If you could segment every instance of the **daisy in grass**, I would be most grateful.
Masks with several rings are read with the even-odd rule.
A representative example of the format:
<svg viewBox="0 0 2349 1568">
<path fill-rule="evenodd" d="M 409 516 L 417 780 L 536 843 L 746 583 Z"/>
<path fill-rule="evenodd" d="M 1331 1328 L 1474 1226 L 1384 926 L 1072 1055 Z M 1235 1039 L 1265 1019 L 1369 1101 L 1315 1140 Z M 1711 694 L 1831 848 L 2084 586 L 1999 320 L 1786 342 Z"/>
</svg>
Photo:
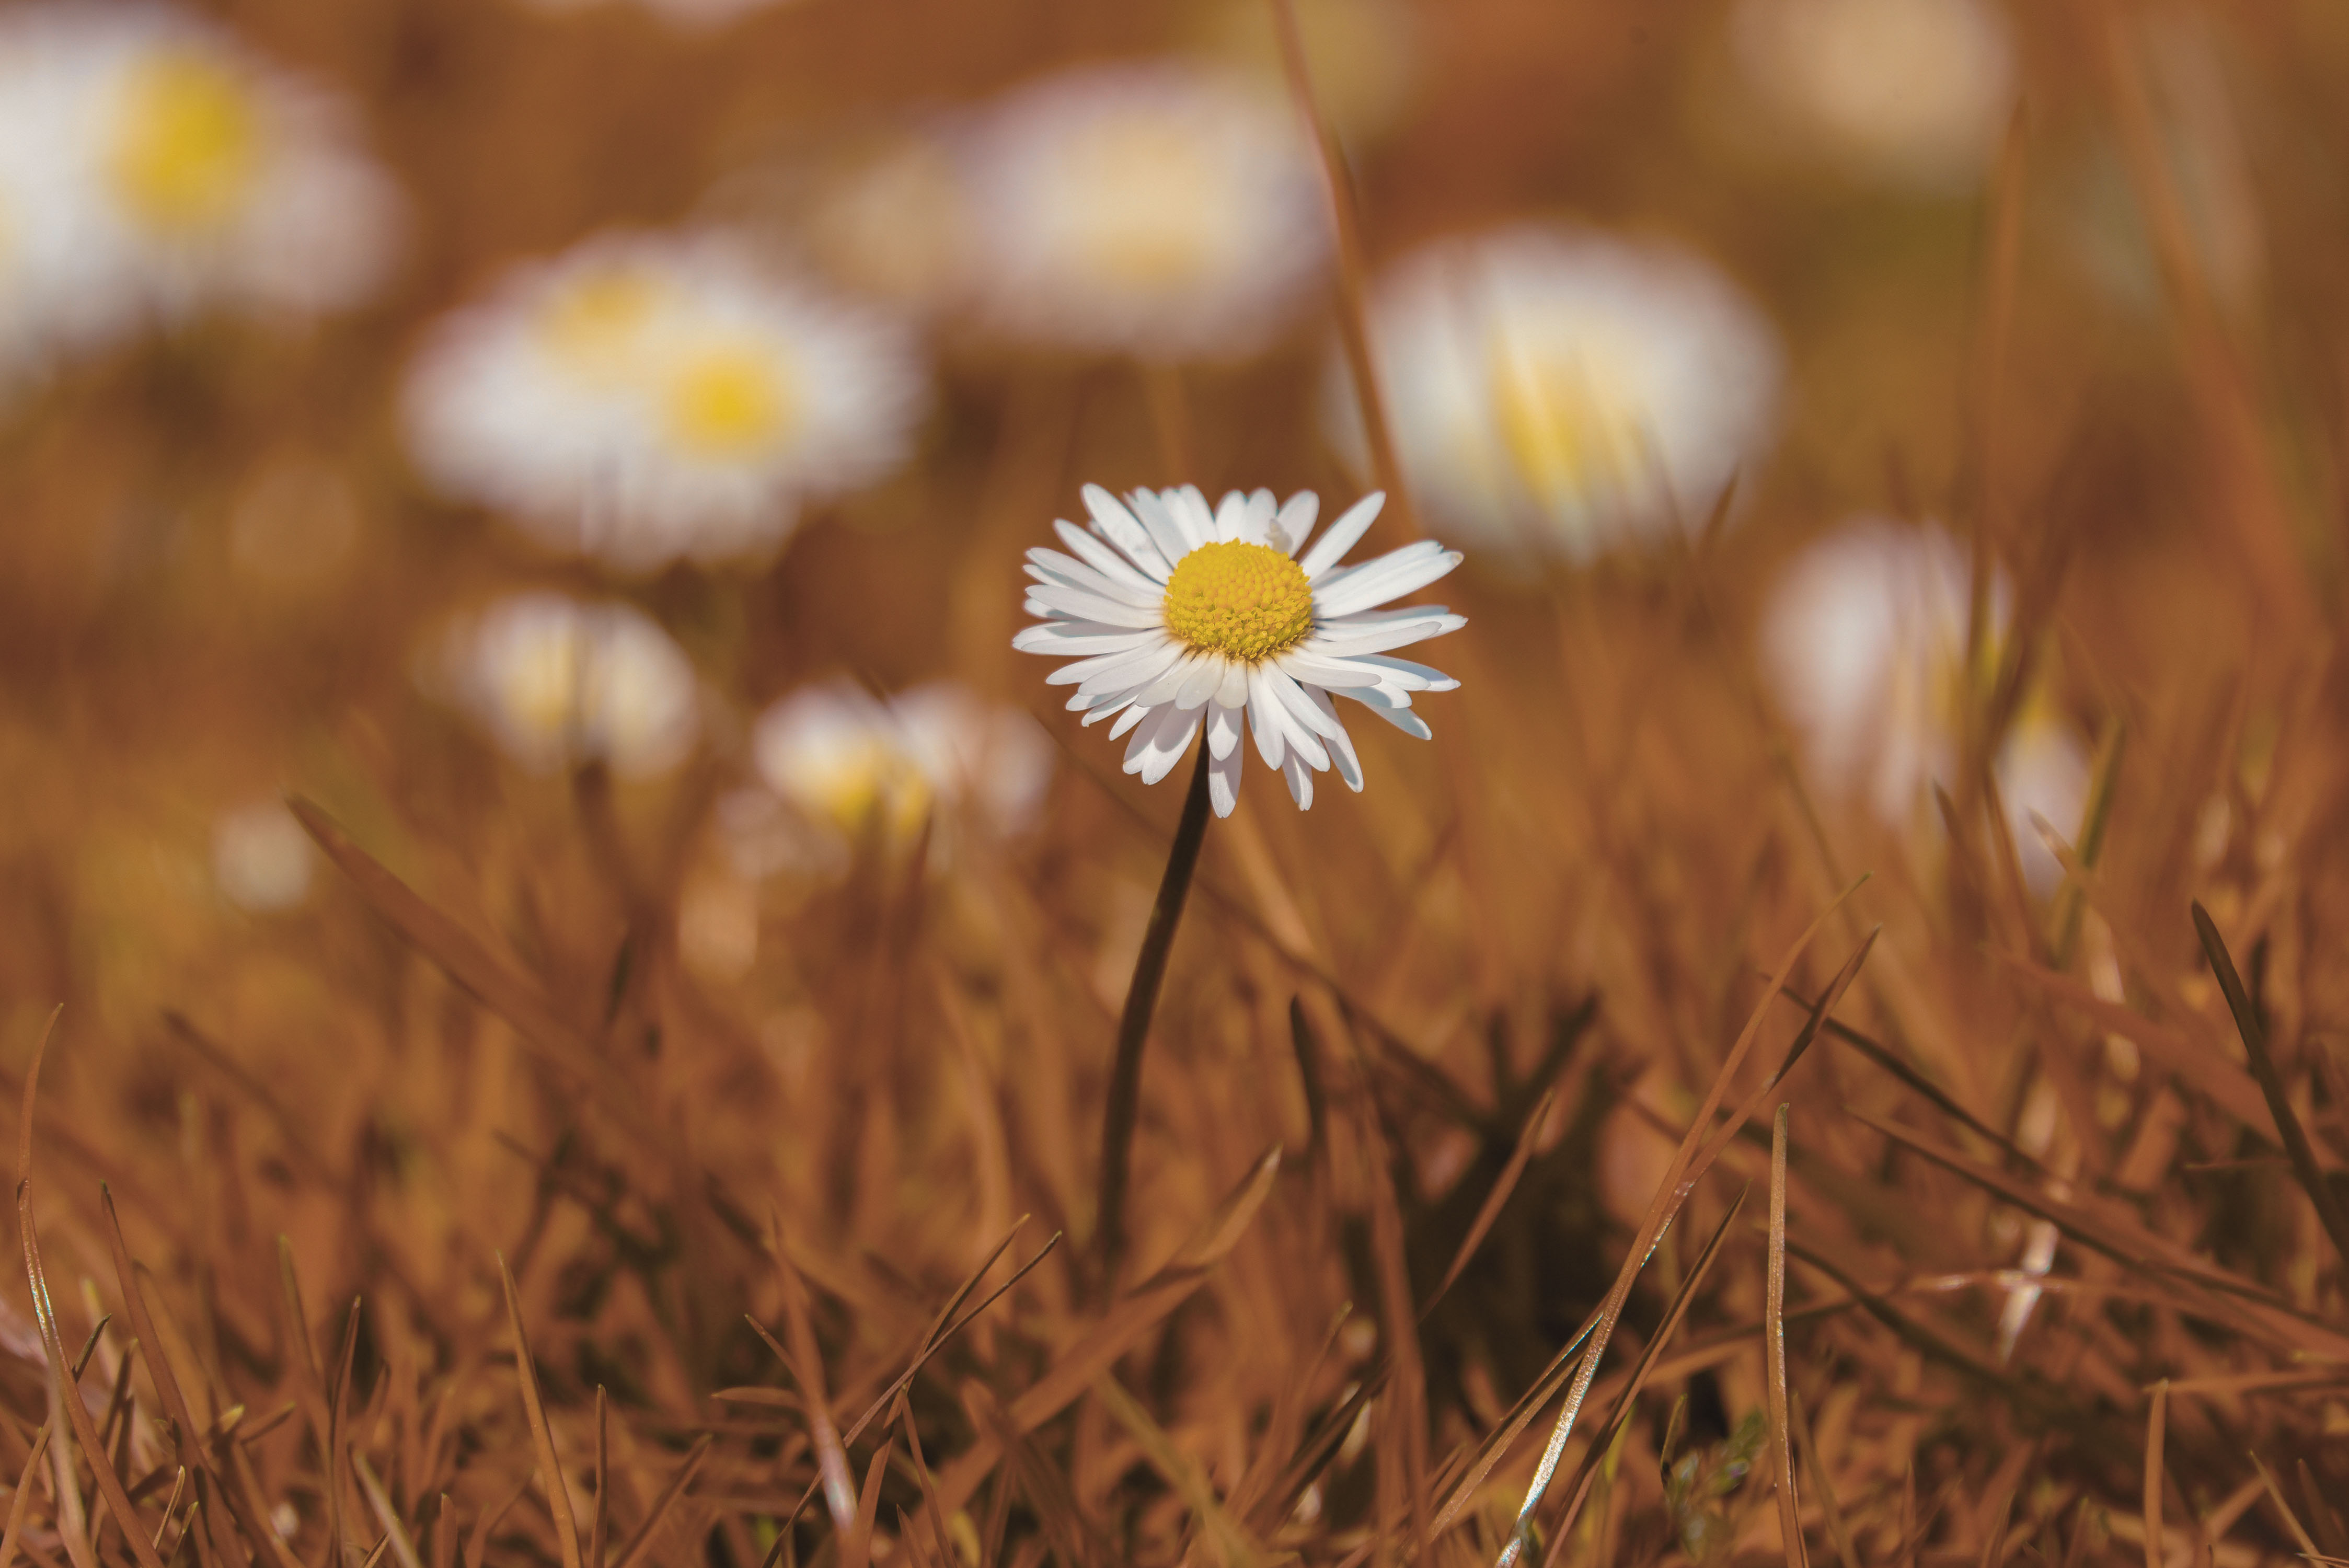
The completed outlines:
<svg viewBox="0 0 2349 1568">
<path fill-rule="evenodd" d="M 587 603 L 552 593 L 533 592 L 508 597 L 458 626 L 444 645 L 438 665 L 426 671 L 427 688 L 463 707 L 516 762 L 537 772 L 600 760 L 621 777 L 643 777 L 667 770 L 684 759 L 698 736 L 700 719 L 698 687 L 691 663 L 667 634 L 645 614 L 621 602 Z"/>
<path fill-rule="evenodd" d="M 972 122 L 963 141 L 975 281 L 983 311 L 1006 334 L 1080 350 L 1123 352 L 1159 360 L 1247 355 L 1271 339 L 1322 273 L 1330 247 L 1317 164 L 1290 105 L 1247 75 L 1173 63 L 1083 69 L 1055 76 L 1008 96 Z"/>
<path fill-rule="evenodd" d="M 991 705 L 957 683 L 931 682 L 883 699 L 842 678 L 804 687 L 771 705 L 753 727 L 752 755 L 761 780 L 797 822 L 778 824 L 761 802 L 738 799 L 728 806 L 739 862 L 758 872 L 788 863 L 833 870 L 844 862 L 847 843 L 875 828 L 891 842 L 909 841 L 930 820 L 946 834 L 968 818 L 999 834 L 1031 825 L 1049 783 L 1053 756 L 1049 736 L 1022 710 Z M 815 844 L 792 826 L 814 829 Z"/>
<path fill-rule="evenodd" d="M 212 23 L 157 5 L 35 5 L 0 12 L 0 316 L 33 323 L 39 348 L 82 348 L 216 302 L 306 314 L 355 303 L 379 280 L 394 253 L 400 203 L 388 177 L 357 149 L 340 104 L 303 81 L 267 66 Z"/>
<path fill-rule="evenodd" d="M 1458 682 L 1430 667 L 1391 656 L 1389 651 L 1455 630 L 1466 622 L 1440 606 L 1380 608 L 1446 575 L 1464 557 L 1424 541 L 1361 563 L 1338 564 L 1377 516 L 1385 497 L 1374 492 L 1350 508 L 1306 549 L 1319 507 L 1313 492 L 1299 492 L 1278 505 L 1270 490 L 1228 493 L 1212 510 L 1196 487 L 1133 491 L 1123 502 L 1097 485 L 1083 490 L 1092 527 L 1054 524 L 1070 554 L 1041 548 L 1029 551 L 1027 611 L 1044 619 L 1014 636 L 1018 650 L 1075 659 L 1046 678 L 1078 689 L 1066 705 L 1089 725 L 1115 717 L 1112 736 L 1131 734 L 1123 770 L 1155 784 L 1205 729 L 1211 801 L 1217 815 L 1229 816 L 1237 802 L 1246 725 L 1266 765 L 1280 771 L 1300 810 L 1311 806 L 1314 771 L 1332 769 L 1357 792 L 1363 779 L 1352 743 L 1330 698 L 1344 695 L 1416 738 L 1432 733 L 1412 707 L 1413 693 L 1454 689 Z"/>
<path fill-rule="evenodd" d="M 1742 293 L 1710 263 L 1677 247 L 1565 227 L 1525 225 L 1472 239 L 1438 242 L 1402 260 L 1374 288 L 1369 326 L 1401 460 L 1427 507 L 1481 545 L 1579 561 L 1708 507 L 1733 473 L 1761 449 L 1770 430 L 1782 368 L 1775 334 Z M 1325 400 L 1334 439 L 1358 453 L 1363 445 L 1342 359 L 1332 357 Z"/>
<path fill-rule="evenodd" d="M 623 571 L 649 571 L 682 557 L 704 562 L 770 551 L 792 530 L 802 501 L 833 495 L 886 473 L 905 456 L 926 391 L 910 339 L 890 321 L 761 271 L 732 245 L 713 237 L 630 234 L 598 238 L 554 261 L 517 270 L 485 300 L 440 324 L 413 366 L 405 393 L 411 448 L 425 472 L 443 490 L 505 513 L 550 547 L 596 557 Z"/>
<path fill-rule="evenodd" d="M 1975 675 L 1965 669 L 1971 567 L 1966 552 L 1940 529 L 1862 518 L 1808 548 L 1786 568 L 1771 592 L 1761 631 L 1764 668 L 1781 707 L 1799 730 L 1815 777 L 1835 792 L 1860 798 L 1888 824 L 1903 830 L 1940 820 L 1930 789 L 1936 782 L 1954 793 L 1962 704 L 1980 701 L 1997 665 L 2010 614 L 2007 585 L 1994 579 L 1986 596 L 1992 635 Z M 2090 775 L 2087 752 L 2041 686 L 2027 694 L 2001 744 L 1992 769 L 2026 882 L 2044 893 L 2061 879 L 2061 868 L 2031 820 L 2035 813 L 2069 838 L 2079 830 Z"/>
<path fill-rule="evenodd" d="M 2002 129 L 2013 103 L 2013 42 L 2004 11 L 1986 0 L 1741 0 L 1732 14 L 1732 42 L 1744 73 L 1773 118 L 1819 151 L 1884 181 L 1928 190 L 1960 187 L 1980 171 Z"/>
</svg>

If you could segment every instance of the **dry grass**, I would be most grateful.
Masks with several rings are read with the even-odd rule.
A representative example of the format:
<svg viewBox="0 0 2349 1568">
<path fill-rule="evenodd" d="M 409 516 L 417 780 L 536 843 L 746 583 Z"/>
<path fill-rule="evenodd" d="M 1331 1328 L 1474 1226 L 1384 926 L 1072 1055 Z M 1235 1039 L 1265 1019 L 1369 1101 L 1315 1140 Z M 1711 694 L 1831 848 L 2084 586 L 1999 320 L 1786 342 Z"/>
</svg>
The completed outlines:
<svg viewBox="0 0 2349 1568">
<path fill-rule="evenodd" d="M 1086 480 L 1263 483 L 1354 490 L 1310 435 L 1311 333 L 1257 366 L 1154 377 L 950 344 L 930 444 L 910 474 L 812 520 L 772 570 L 634 584 L 741 710 L 834 668 L 891 685 L 942 672 L 1035 708 L 1067 743 L 1046 825 L 1009 846 L 958 831 L 950 861 L 869 838 L 840 881 L 758 889 L 756 965 L 730 974 L 680 937 L 679 909 L 719 878 L 708 813 L 744 764 L 737 735 L 665 783 L 523 777 L 409 689 L 415 631 L 470 593 L 564 572 L 419 491 L 398 463 L 389 388 L 412 331 L 506 259 L 608 222 L 674 218 L 723 174 L 1056 60 L 1150 46 L 1188 26 L 1164 7 L 810 3 L 697 42 L 615 10 L 554 24 L 473 0 L 330 5 L 252 0 L 236 24 L 356 86 L 428 221 L 396 298 L 303 338 L 217 324 L 76 370 L 7 416 L 0 581 L 0 1092 L 19 1101 L 18 1274 L 0 1297 L 0 1568 L 687 1568 L 1470 1563 L 2189 1565 L 2349 1557 L 2349 751 L 2339 655 L 2349 214 L 2337 204 L 2349 37 L 2323 8 L 2060 4 L 2021 15 L 2030 107 L 1982 199 L 1889 204 L 1721 149 L 1663 83 L 1707 49 L 1712 11 L 1470 3 L 1429 15 L 1429 79 L 1415 119 L 1358 165 L 1370 253 L 1514 211 L 1560 206 L 1705 236 L 1764 292 L 1794 342 L 1798 400 L 1777 461 L 1694 546 L 1568 574 L 1464 571 L 1433 746 L 1364 737 L 1370 789 L 1295 814 L 1260 769 L 1206 841 L 1143 1066 L 1121 1269 L 1097 1245 L 1102 1124 L 1119 1007 L 1182 799 L 1125 781 L 1009 653 L 1019 552 Z M 1749 667 L 1759 586 L 1796 542 L 1851 509 L 1945 517 L 2017 583 L 2016 658 L 1973 713 L 1947 843 L 1918 847 L 1806 789 Z M 2037 658 L 2100 751 L 2096 809 L 2054 899 L 2033 899 L 1984 810 L 1990 754 Z M 2188 36 L 2233 83 L 2266 261 L 2248 299 L 2208 277 L 2163 135 L 2160 53 Z M 201 867 L 212 811 L 288 786 L 337 873 L 296 916 L 233 914 Z M 355 553 L 323 577 L 272 584 L 235 566 L 232 521 L 264 474 L 325 461 L 358 521 Z M 2068 252 L 2086 181 L 2126 170 L 2152 221 L 2126 230 L 2152 294 L 2098 293 Z"/>
</svg>

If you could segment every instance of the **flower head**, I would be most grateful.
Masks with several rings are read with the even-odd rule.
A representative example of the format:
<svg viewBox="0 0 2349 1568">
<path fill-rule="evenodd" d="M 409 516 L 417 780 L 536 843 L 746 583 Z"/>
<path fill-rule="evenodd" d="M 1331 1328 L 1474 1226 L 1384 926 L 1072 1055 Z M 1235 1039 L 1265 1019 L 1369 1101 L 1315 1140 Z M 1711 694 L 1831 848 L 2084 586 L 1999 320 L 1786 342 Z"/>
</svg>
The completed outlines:
<svg viewBox="0 0 2349 1568">
<path fill-rule="evenodd" d="M 1375 289 L 1370 327 L 1402 461 L 1429 506 L 1454 527 L 1494 547 L 1586 559 L 1689 508 L 1702 509 L 1766 438 L 1781 370 L 1775 335 L 1738 290 L 1707 263 L 1680 249 L 1564 228 L 1526 225 L 1467 241 L 1438 242 L 1400 263 Z M 1360 447 L 1353 404 L 1333 359 L 1327 401 L 1336 438 Z"/>
<path fill-rule="evenodd" d="M 1013 93 L 978 119 L 964 141 L 976 281 L 985 312 L 1012 335 L 1085 350 L 1130 352 L 1158 358 L 1243 355 L 1258 347 L 1282 325 L 1324 264 L 1330 249 L 1318 173 L 1291 108 L 1246 77 L 1168 64 L 1069 71 Z"/>
<path fill-rule="evenodd" d="M 356 147 L 340 105 L 308 84 L 264 64 L 211 23 L 162 5 L 37 4 L 0 13 L 0 317 L 36 320 L 38 346 L 72 348 L 108 340 L 153 316 L 171 317 L 217 301 L 308 313 L 352 304 L 378 283 L 394 253 L 400 205 L 388 178 Z"/>
<path fill-rule="evenodd" d="M 1457 687 L 1442 672 L 1389 655 L 1389 651 L 1458 629 L 1465 620 L 1440 606 L 1380 608 L 1446 575 L 1463 556 L 1424 541 L 1351 566 L 1338 563 L 1376 518 L 1384 496 L 1375 492 L 1347 511 L 1303 552 L 1318 511 L 1318 497 L 1302 491 L 1278 504 L 1272 491 L 1230 492 L 1213 509 L 1195 487 L 1132 492 L 1123 502 L 1098 486 L 1085 487 L 1091 527 L 1054 524 L 1069 552 L 1030 550 L 1027 612 L 1043 618 L 1013 638 L 1021 651 L 1073 658 L 1046 679 L 1078 688 L 1067 705 L 1090 725 L 1115 717 L 1112 737 L 1132 732 L 1123 769 L 1155 784 L 1205 729 L 1215 810 L 1228 816 L 1237 803 L 1246 724 L 1266 765 L 1281 771 L 1300 810 L 1311 805 L 1314 771 L 1334 768 L 1354 790 L 1363 788 L 1360 763 L 1330 695 L 1345 696 L 1420 739 L 1432 733 L 1411 707 L 1413 693 Z"/>
<path fill-rule="evenodd" d="M 1775 118 L 1822 152 L 1890 181 L 1930 189 L 1955 185 L 1976 174 L 1994 145 L 2011 107 L 2013 64 L 2009 25 L 2001 8 L 1983 0 L 1740 0 L 1732 15 L 1733 43 L 1746 77 Z"/>
<path fill-rule="evenodd" d="M 1952 783 L 1963 705 L 1979 698 L 1983 673 L 1966 667 L 1971 577 L 1966 554 L 1940 529 L 1862 519 L 1810 547 L 1785 569 L 1772 591 L 1761 634 L 1764 668 L 1779 703 L 1798 730 L 1815 774 L 1832 791 L 1861 797 L 1886 824 L 1906 829 L 1930 816 L 1930 786 Z M 2027 881 L 2044 890 L 2061 872 L 2030 820 L 2034 812 L 2067 833 L 2077 827 L 2086 794 L 2085 750 L 2038 687 L 2026 696 L 1993 760 L 1993 772 Z M 1991 668 L 2010 613 L 2005 584 L 1986 584 Z"/>
<path fill-rule="evenodd" d="M 510 596 L 458 626 L 446 643 L 438 667 L 427 670 L 428 685 L 462 706 L 517 762 L 537 771 L 599 760 L 625 778 L 664 771 L 684 759 L 699 729 L 698 690 L 692 665 L 657 623 L 622 602 L 586 603 L 553 593 L 534 592 Z"/>
<path fill-rule="evenodd" d="M 406 389 L 412 448 L 426 471 L 449 491 L 502 511 L 553 547 L 595 555 L 624 570 L 650 570 L 682 556 L 708 562 L 769 549 L 790 531 L 802 500 L 836 493 L 885 473 L 905 455 L 925 392 L 910 341 L 885 320 L 761 273 L 730 246 L 710 238 L 622 235 L 594 241 L 554 261 L 518 271 L 486 300 L 443 323 L 422 351 Z"/>
</svg>

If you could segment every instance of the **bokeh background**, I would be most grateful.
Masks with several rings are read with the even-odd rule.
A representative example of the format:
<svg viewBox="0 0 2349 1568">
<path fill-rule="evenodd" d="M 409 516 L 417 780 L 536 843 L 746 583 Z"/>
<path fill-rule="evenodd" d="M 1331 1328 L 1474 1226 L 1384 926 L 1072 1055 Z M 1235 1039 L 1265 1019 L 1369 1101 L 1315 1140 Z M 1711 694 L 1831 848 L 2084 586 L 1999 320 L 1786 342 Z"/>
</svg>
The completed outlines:
<svg viewBox="0 0 2349 1568">
<path fill-rule="evenodd" d="M 659 1561 L 1361 1562 L 1499 1552 L 1556 1403 L 1542 1373 L 1607 1289 L 1674 1149 L 1756 1005 L 1762 1029 L 1726 1103 L 1757 1089 L 1804 1021 L 1764 977 L 1863 872 L 1792 972 L 1808 999 L 1878 930 L 1830 1037 L 1794 1071 L 1786 1308 L 1807 1551 L 1858 1562 L 2217 1561 L 2349 1550 L 2343 1258 L 2324 1227 L 2348 1145 L 2338 624 L 2349 407 L 2349 18 L 2290 0 L 1692 0 L 1636 7 L 1484 0 L 1297 0 L 1312 102 L 1300 102 L 1263 2 L 267 0 L 173 8 L 60 0 L 0 15 L 0 1087 L 16 1095 L 58 1004 L 27 1158 L 63 1346 L 98 1336 L 83 1386 L 154 1553 L 179 1561 L 573 1562 L 518 1394 L 497 1259 L 511 1264 L 583 1542 Z M 1127 1274 L 1089 1268 L 1109 1046 L 1187 776 L 1146 789 L 1018 652 L 1023 552 L 1084 514 L 1083 484 L 1392 495 L 1365 551 L 1429 536 L 1464 549 L 1423 742 L 1353 717 L 1368 787 L 1325 776 L 1309 814 L 1252 763 L 1237 814 L 1211 827 L 1146 1068 Z M 1619 1430 L 1570 1527 L 1552 1495 L 1533 1546 L 1560 1561 L 1780 1559 L 1764 1359 L 1762 1119 L 1699 1185 L 1640 1284 L 1562 1471 Z M 63 1399 L 24 1276 L 0 1291 L 0 1470 L 27 1478 L 8 1539 L 45 1568 L 143 1559 L 38 1427 Z M 844 1452 L 850 1487 L 781 1522 L 953 1289 L 1026 1213 L 1012 1258 L 1067 1237 Z M 2187 915 L 2199 899 L 2234 953 L 2271 1061 L 2249 1055 Z M 1362 310 L 1399 472 L 1377 459 L 1340 345 Z M 1685 1284 L 1687 1312 L 1619 1428 L 1599 1420 Z M 98 1183 L 107 1181 L 161 1326 L 134 1329 Z M 1545 1414 L 1479 1479 L 1468 1457 L 1538 1387 Z M 1171 1256 L 1206 1273 L 1164 1301 L 1138 1283 Z M 171 1429 L 163 1355 L 203 1435 Z M 1313 127 L 1340 152 L 1342 240 Z M 283 801 L 317 808 L 340 865 Z M 1244 1226 L 1200 1230 L 1237 1187 Z"/>
</svg>

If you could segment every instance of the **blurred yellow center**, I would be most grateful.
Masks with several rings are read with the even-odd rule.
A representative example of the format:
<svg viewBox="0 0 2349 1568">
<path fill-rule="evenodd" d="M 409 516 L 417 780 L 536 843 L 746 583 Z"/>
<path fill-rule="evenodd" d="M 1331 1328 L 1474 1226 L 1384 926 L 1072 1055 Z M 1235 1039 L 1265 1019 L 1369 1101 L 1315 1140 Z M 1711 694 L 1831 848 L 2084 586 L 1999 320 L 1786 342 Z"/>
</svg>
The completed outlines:
<svg viewBox="0 0 2349 1568">
<path fill-rule="evenodd" d="M 1557 355 L 1534 356 L 1505 348 L 1494 356 L 1492 395 L 1502 438 L 1521 482 L 1532 495 L 1546 501 L 1578 497 L 1619 485 L 1630 474 L 1638 451 L 1639 431 L 1619 397 L 1610 397 L 1603 377 L 1581 358 Z"/>
<path fill-rule="evenodd" d="M 1068 199 L 1078 208 L 1074 241 L 1085 262 L 1110 282 L 1139 290 L 1168 289 L 1187 284 L 1210 272 L 1222 250 L 1215 219 L 1231 205 L 1213 164 L 1184 129 L 1154 121 L 1106 126 L 1070 150 Z"/>
<path fill-rule="evenodd" d="M 803 803 L 829 817 L 843 830 L 856 833 L 876 826 L 886 838 L 899 841 L 912 836 L 932 807 L 932 792 L 927 779 L 905 755 L 876 739 L 842 747 L 839 751 L 809 768 L 800 785 Z"/>
<path fill-rule="evenodd" d="M 642 272 L 623 267 L 588 273 L 563 287 L 544 308 L 538 325 L 552 353 L 574 372 L 598 381 L 617 380 L 628 371 L 641 352 L 644 338 L 657 315 L 664 294 L 657 281 Z"/>
<path fill-rule="evenodd" d="M 694 456 L 715 459 L 743 458 L 766 447 L 787 429 L 797 415 L 795 393 L 771 356 L 734 346 L 711 346 L 685 356 L 674 369 L 664 407 L 671 438 Z"/>
<path fill-rule="evenodd" d="M 165 52 L 141 61 L 129 69 L 106 166 L 115 191 L 138 217 L 158 228 L 179 231 L 205 229 L 230 220 L 243 203 L 258 173 L 263 150 L 259 118 L 243 83 L 230 70 L 213 60 L 188 52 Z"/>
<path fill-rule="evenodd" d="M 498 671 L 497 696 L 509 720 L 523 733 L 551 740 L 568 736 L 578 725 L 585 679 L 585 651 L 579 637 L 566 631 L 534 637 Z"/>
<path fill-rule="evenodd" d="M 1239 542 L 1209 542 L 1184 556 L 1170 576 L 1164 598 L 1164 621 L 1170 633 L 1193 648 L 1247 662 L 1269 658 L 1300 643 L 1312 628 L 1314 607 L 1311 587 L 1300 567 L 1290 557 L 1266 545 Z"/>
</svg>

